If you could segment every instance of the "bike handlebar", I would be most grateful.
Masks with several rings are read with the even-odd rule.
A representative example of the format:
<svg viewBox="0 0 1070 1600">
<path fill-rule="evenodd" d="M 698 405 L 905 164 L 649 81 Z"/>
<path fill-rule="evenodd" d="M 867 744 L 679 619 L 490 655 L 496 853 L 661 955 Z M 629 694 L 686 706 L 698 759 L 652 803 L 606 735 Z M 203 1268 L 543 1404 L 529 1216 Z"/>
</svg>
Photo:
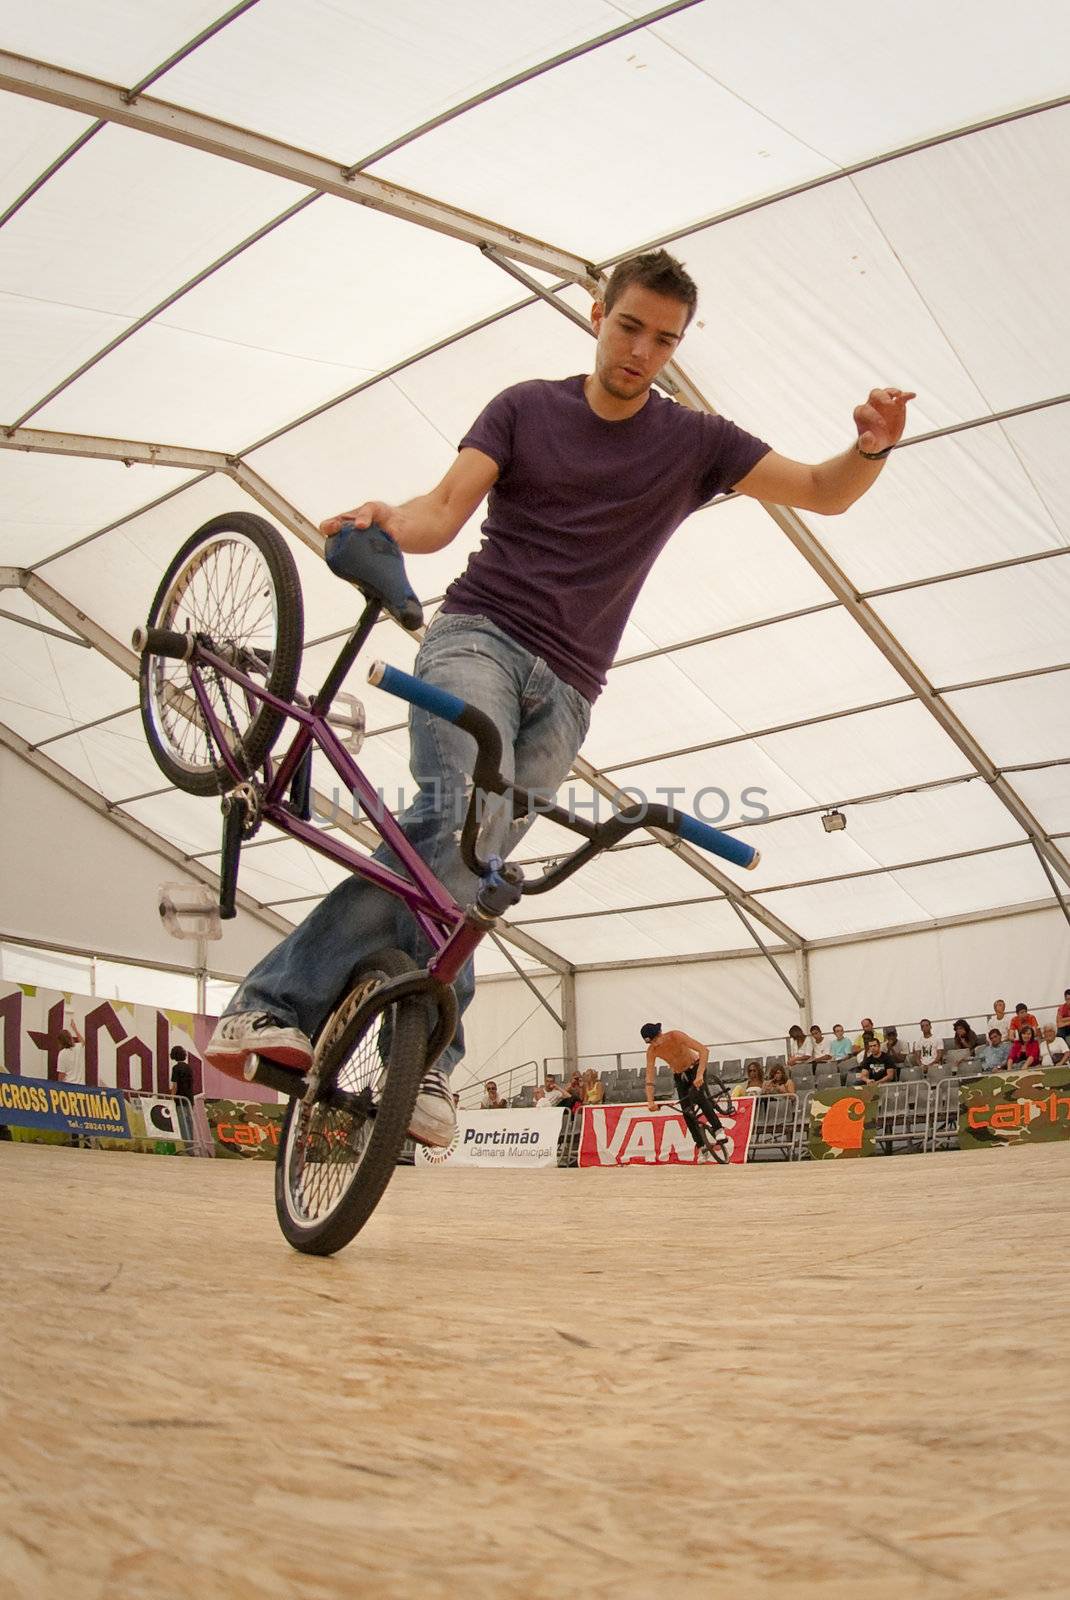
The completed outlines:
<svg viewBox="0 0 1070 1600">
<path fill-rule="evenodd" d="M 639 826 L 658 827 L 739 867 L 753 870 L 760 858 L 756 848 L 692 816 L 657 803 L 625 808 L 600 824 L 581 823 L 555 806 L 547 806 L 539 796 L 517 791 L 514 795 L 514 814 L 524 816 L 529 808 L 585 835 L 588 842 L 567 864 L 571 870 Z M 497 794 L 511 787 L 501 774 L 502 745 L 498 728 L 488 716 L 455 695 L 382 662 L 374 662 L 368 672 L 369 681 L 389 693 L 457 725 L 472 735 L 478 747 L 473 776 L 474 787 Z M 557 868 L 537 883 L 526 886 L 529 893 L 558 882 L 567 872 Z"/>
</svg>

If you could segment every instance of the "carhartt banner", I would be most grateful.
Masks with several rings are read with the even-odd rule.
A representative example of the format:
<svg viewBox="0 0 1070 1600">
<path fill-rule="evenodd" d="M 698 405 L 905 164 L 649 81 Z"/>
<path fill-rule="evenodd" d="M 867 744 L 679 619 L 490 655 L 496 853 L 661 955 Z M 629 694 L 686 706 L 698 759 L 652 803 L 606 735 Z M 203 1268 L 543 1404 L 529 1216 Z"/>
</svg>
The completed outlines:
<svg viewBox="0 0 1070 1600">
<path fill-rule="evenodd" d="M 697 1165 L 699 1153 L 679 1111 L 661 1110 L 652 1113 L 643 1105 L 584 1106 L 578 1164 L 582 1167 L 669 1164 Z M 734 1115 L 719 1119 L 728 1137 L 730 1163 L 741 1164 L 747 1160 L 754 1115 L 754 1100 L 744 1098 L 734 1103 Z"/>
<path fill-rule="evenodd" d="M 814 1160 L 869 1156 L 875 1153 L 875 1134 L 877 1118 L 878 1087 L 873 1084 L 850 1089 L 832 1088 L 815 1092 L 810 1099 L 808 1141 L 810 1157 Z"/>
<path fill-rule="evenodd" d="M 88 1137 L 129 1138 L 130 1134 L 123 1095 L 113 1089 L 27 1078 L 0 1072 L 0 1123 L 41 1130 L 47 1130 Z"/>
<path fill-rule="evenodd" d="M 252 1159 L 274 1160 L 281 1136 L 283 1119 L 286 1108 L 284 1104 L 269 1105 L 223 1099 L 205 1099 L 204 1107 L 214 1143 L 216 1156 Z"/>
<path fill-rule="evenodd" d="M 144 1123 L 146 1137 L 172 1141 L 185 1142 L 186 1135 L 182 1127 L 175 1098 L 140 1096 L 137 1101 Z"/>
<path fill-rule="evenodd" d="M 462 1165 L 488 1168 L 521 1167 L 531 1170 L 551 1170 L 556 1168 L 563 1113 L 559 1108 L 542 1109 L 513 1109 L 500 1111 L 458 1110 L 458 1132 L 449 1147 L 438 1149 L 417 1145 L 415 1151 L 415 1166 Z"/>
<path fill-rule="evenodd" d="M 959 1135 L 961 1150 L 989 1149 L 999 1145 L 1020 1145 L 1070 1139 L 1070 1068 L 1058 1068 L 1014 1074 L 995 1074 L 960 1085 Z"/>
</svg>

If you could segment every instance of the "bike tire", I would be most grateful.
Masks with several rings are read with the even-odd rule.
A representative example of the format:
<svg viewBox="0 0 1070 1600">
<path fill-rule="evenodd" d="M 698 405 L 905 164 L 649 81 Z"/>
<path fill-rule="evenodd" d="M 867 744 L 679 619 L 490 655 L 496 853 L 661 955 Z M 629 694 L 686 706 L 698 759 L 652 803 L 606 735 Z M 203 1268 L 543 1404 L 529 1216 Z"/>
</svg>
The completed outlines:
<svg viewBox="0 0 1070 1600">
<path fill-rule="evenodd" d="M 295 561 L 284 539 L 267 520 L 247 512 L 233 512 L 212 518 L 185 541 L 164 573 L 149 610 L 148 627 L 207 636 L 220 653 L 231 652 L 261 664 L 267 690 L 282 700 L 291 700 L 297 685 L 303 642 L 303 604 Z M 158 767 L 173 785 L 196 796 L 216 794 L 233 787 L 234 778 L 220 759 L 210 731 L 194 697 L 188 663 L 145 652 L 139 667 L 139 699 L 145 736 Z M 252 777 L 268 755 L 286 719 L 283 712 L 262 703 L 252 713 L 238 688 L 220 675 L 209 689 L 243 778 Z M 252 608 L 246 618 L 240 614 L 243 603 Z"/>
<path fill-rule="evenodd" d="M 333 1254 L 351 1242 L 372 1215 L 394 1171 L 407 1134 L 426 1063 L 428 1020 L 424 1001 L 417 995 L 386 1003 L 376 995 L 384 980 L 416 971 L 411 959 L 398 950 L 384 950 L 362 963 L 353 974 L 352 987 L 320 1031 L 313 1072 L 320 1069 L 321 1089 L 317 1099 L 293 1099 L 288 1107 L 276 1156 L 275 1181 L 276 1214 L 285 1239 L 299 1252 L 320 1256 Z M 340 1093 L 356 1103 L 379 1081 L 372 1114 L 360 1115 L 337 1102 Z"/>
</svg>

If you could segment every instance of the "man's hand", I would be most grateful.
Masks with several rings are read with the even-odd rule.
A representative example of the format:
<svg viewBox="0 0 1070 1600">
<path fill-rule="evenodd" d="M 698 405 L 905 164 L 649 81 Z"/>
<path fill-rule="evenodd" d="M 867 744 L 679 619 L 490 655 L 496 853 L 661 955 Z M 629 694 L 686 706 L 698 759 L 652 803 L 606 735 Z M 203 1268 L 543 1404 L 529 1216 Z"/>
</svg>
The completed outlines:
<svg viewBox="0 0 1070 1600">
<path fill-rule="evenodd" d="M 320 523 L 319 530 L 327 538 L 339 532 L 344 524 L 351 523 L 360 528 L 367 528 L 374 522 L 393 535 L 395 530 L 390 524 L 397 514 L 398 507 L 381 502 L 366 502 L 359 507 L 332 517 Z"/>
<path fill-rule="evenodd" d="M 647 1103 L 647 1110 L 650 1112 L 656 1112 L 657 1108 L 656 1102 L 652 1098 L 648 1096 Z"/>
<path fill-rule="evenodd" d="M 880 388 L 871 391 L 866 402 L 854 409 L 853 415 L 858 434 L 859 448 L 869 454 L 875 454 L 898 443 L 904 430 L 907 403 L 916 397 L 914 392 L 903 391 L 896 388 Z"/>
</svg>

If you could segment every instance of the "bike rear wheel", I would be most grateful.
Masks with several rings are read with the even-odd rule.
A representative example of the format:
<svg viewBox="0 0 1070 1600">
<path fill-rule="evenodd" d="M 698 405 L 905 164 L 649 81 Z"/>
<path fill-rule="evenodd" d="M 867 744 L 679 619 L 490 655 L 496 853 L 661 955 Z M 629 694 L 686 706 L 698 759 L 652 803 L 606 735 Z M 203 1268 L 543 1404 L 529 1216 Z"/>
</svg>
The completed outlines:
<svg viewBox="0 0 1070 1600">
<path fill-rule="evenodd" d="M 282 700 L 292 700 L 299 673 L 303 630 L 301 587 L 292 554 L 276 528 L 258 516 L 238 511 L 213 518 L 189 538 L 168 566 L 150 608 L 147 627 L 192 635 L 251 676 L 264 680 L 264 688 Z M 146 653 L 141 659 L 139 688 L 142 719 L 147 740 L 158 766 L 171 783 L 190 794 L 209 795 L 231 788 L 235 780 L 222 763 L 210 727 L 195 697 L 188 662 Z M 285 720 L 284 712 L 256 702 L 221 673 L 202 667 L 200 677 L 235 760 L 245 778 L 254 774 L 270 751 Z"/>
<path fill-rule="evenodd" d="M 290 1101 L 276 1158 L 275 1185 L 276 1211 L 283 1234 L 293 1247 L 308 1254 L 329 1255 L 346 1246 L 370 1218 L 392 1175 L 409 1127 L 426 1060 L 429 1031 L 425 1004 L 417 995 L 390 1002 L 379 994 L 385 980 L 415 971 L 413 961 L 397 950 L 383 950 L 360 965 L 353 976 L 351 990 L 326 1023 L 318 1039 L 313 1073 L 321 1084 L 315 1098 Z"/>
</svg>

